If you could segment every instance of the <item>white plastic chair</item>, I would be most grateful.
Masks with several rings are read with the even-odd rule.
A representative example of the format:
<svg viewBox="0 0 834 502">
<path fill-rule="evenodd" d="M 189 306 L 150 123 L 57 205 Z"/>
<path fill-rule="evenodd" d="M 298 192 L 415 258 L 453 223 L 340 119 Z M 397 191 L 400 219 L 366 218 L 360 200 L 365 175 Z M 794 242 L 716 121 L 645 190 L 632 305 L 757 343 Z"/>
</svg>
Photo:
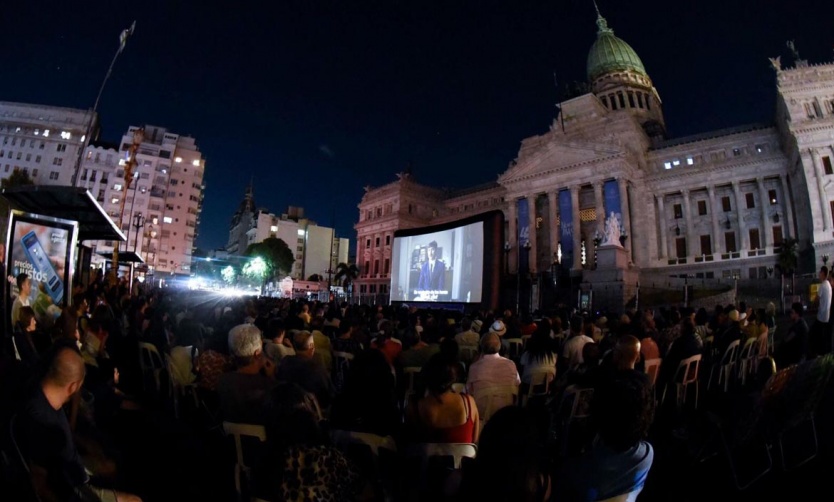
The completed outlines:
<svg viewBox="0 0 834 502">
<path fill-rule="evenodd" d="M 248 487 L 251 466 L 247 465 L 245 461 L 242 440 L 243 437 L 249 437 L 257 439 L 262 443 L 266 441 L 266 432 L 264 426 L 253 424 L 247 424 L 227 422 L 223 422 L 223 428 L 225 435 L 233 437 L 236 452 L 235 477 L 235 486 L 239 500 L 243 500 L 243 485 L 242 476 L 244 476 Z"/>
<path fill-rule="evenodd" d="M 505 340 L 508 347 L 507 358 L 511 359 L 516 360 L 521 357 L 524 350 L 524 341 L 520 338 L 510 338 Z"/>
<path fill-rule="evenodd" d="M 477 405 L 479 413 L 481 430 L 495 412 L 504 407 L 517 404 L 519 390 L 517 385 L 501 385 L 475 388 L 473 395 Z"/>
<path fill-rule="evenodd" d="M 168 374 L 169 386 L 175 418 L 179 418 L 179 407 L 180 397 L 185 397 L 186 394 L 190 394 L 194 402 L 195 408 L 199 408 L 199 398 L 197 392 L 197 385 L 196 381 L 189 383 L 183 383 L 178 376 L 173 360 L 169 354 L 165 354 L 166 370 Z"/>
<path fill-rule="evenodd" d="M 393 500 L 393 487 L 391 483 L 395 477 L 392 471 L 396 468 L 396 464 L 391 465 L 390 460 L 396 457 L 397 451 L 397 444 L 392 436 L 380 436 L 375 434 L 342 430 L 333 430 L 330 435 L 334 445 L 342 451 L 345 455 L 349 455 L 352 446 L 366 447 L 371 453 L 374 473 L 369 473 L 376 478 L 372 480 L 381 487 L 385 501 Z M 381 450 L 389 454 L 384 464 L 380 457 Z M 383 475 L 384 472 L 392 476 Z"/>
<path fill-rule="evenodd" d="M 644 360 L 644 372 L 648 377 L 653 388 L 655 386 L 659 372 L 660 367 L 662 362 L 662 358 L 655 358 L 651 359 Z"/>
<path fill-rule="evenodd" d="M 523 350 L 526 350 L 526 346 L 532 336 L 533 335 L 523 335 L 521 338 L 523 346 Z"/>
<path fill-rule="evenodd" d="M 748 338 L 745 342 L 738 358 L 739 362 L 738 377 L 742 385 L 746 385 L 747 376 L 755 370 L 759 355 L 758 338 Z"/>
<path fill-rule="evenodd" d="M 710 371 L 710 376 L 708 382 L 708 391 L 711 387 L 716 368 L 718 369 L 718 374 L 717 385 L 722 385 L 726 393 L 728 390 L 730 378 L 736 363 L 740 344 L 740 340 L 736 340 L 730 343 L 720 361 L 714 364 Z"/>
<path fill-rule="evenodd" d="M 471 345 L 462 345 L 459 347 L 460 355 L 460 359 L 468 365 L 475 361 L 479 353 L 478 347 Z"/>
<path fill-rule="evenodd" d="M 419 443 L 411 445 L 407 448 L 405 454 L 407 459 L 419 459 L 419 466 L 417 471 L 420 488 L 425 488 L 429 481 L 427 476 L 429 468 L 430 459 L 440 457 L 452 459 L 452 465 L 455 470 L 460 469 L 462 464 L 463 458 L 475 458 L 477 453 L 477 448 L 475 444 L 467 443 Z"/>
<path fill-rule="evenodd" d="M 661 398 L 661 403 L 665 402 L 665 398 L 669 385 L 675 384 L 676 399 L 677 407 L 679 408 L 686 404 L 686 400 L 688 393 L 688 388 L 691 384 L 695 386 L 695 409 L 697 409 L 699 400 L 699 369 L 702 356 L 698 354 L 680 362 L 672 382 L 669 382 L 664 389 Z"/>
<path fill-rule="evenodd" d="M 521 398 L 521 405 L 526 406 L 531 397 L 548 396 L 550 389 L 550 385 L 554 373 L 543 369 L 538 369 L 532 373 L 531 377 L 529 382 L 525 382 L 527 385 L 527 391 Z"/>
<path fill-rule="evenodd" d="M 403 376 L 405 380 L 405 392 L 403 402 L 403 409 L 407 406 L 410 398 L 416 391 L 416 381 L 423 367 L 413 366 L 409 366 L 407 367 L 403 367 Z"/>
<path fill-rule="evenodd" d="M 161 373 L 165 365 L 161 356 L 155 345 L 147 342 L 139 342 L 140 355 L 139 353 L 141 371 L 143 376 L 143 389 L 146 382 L 148 372 L 152 373 L 156 386 L 156 393 L 161 392 Z"/>
</svg>

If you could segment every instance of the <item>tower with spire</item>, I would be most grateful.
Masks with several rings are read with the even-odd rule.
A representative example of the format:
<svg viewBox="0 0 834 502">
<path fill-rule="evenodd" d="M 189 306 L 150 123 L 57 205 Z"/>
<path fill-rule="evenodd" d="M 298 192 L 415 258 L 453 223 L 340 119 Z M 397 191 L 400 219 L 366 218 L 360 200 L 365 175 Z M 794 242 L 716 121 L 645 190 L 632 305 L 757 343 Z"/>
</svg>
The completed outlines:
<svg viewBox="0 0 834 502">
<path fill-rule="evenodd" d="M 597 37 L 588 54 L 587 63 L 587 76 L 591 91 L 597 96 L 606 108 L 613 111 L 621 110 L 634 116 L 643 127 L 649 137 L 655 140 L 663 139 L 666 133 L 661 100 L 640 58 L 630 45 L 616 36 L 594 1 L 596 13 Z"/>
<path fill-rule="evenodd" d="M 253 179 L 250 177 L 250 182 L 245 190 L 244 196 L 239 205 L 232 218 L 229 235 L 229 240 L 225 250 L 231 254 L 239 254 L 245 251 L 247 244 L 246 232 L 250 229 L 253 219 L 257 211 L 254 198 Z"/>
</svg>

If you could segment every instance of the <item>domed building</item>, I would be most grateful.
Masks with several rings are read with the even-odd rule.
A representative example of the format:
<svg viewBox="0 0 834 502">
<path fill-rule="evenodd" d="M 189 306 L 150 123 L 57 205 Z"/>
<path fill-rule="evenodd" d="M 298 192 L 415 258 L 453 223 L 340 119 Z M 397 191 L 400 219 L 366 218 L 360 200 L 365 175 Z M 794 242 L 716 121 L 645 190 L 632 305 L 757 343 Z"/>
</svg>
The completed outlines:
<svg viewBox="0 0 834 502">
<path fill-rule="evenodd" d="M 765 281 L 774 273 L 783 241 L 796 238 L 808 272 L 834 249 L 834 64 L 811 65 L 797 58 L 794 68 L 782 68 L 778 58 L 772 60 L 778 87 L 777 108 L 773 123 L 747 125 L 680 138 L 667 138 L 661 98 L 636 50 L 618 36 L 597 11 L 596 35 L 587 56 L 587 76 L 590 92 L 563 102 L 549 130 L 523 140 L 517 156 L 496 182 L 451 192 L 420 184 L 408 173 L 401 173 L 394 183 L 367 189 L 359 205 L 357 262 L 362 272 L 355 292 L 376 301 L 386 301 L 390 279 L 391 246 L 394 230 L 441 224 L 499 208 L 505 214 L 507 289 L 511 290 L 529 279 L 539 292 L 554 288 L 552 279 L 570 277 L 571 281 L 558 281 L 556 298 L 575 299 L 593 287 L 596 308 L 621 308 L 636 301 L 638 283 L 680 289 L 691 276 L 707 287 L 719 287 L 736 280 Z M 624 255 L 608 263 L 600 261 L 608 220 L 616 222 Z M 548 296 L 539 293 L 526 308 L 533 310 Z"/>
</svg>

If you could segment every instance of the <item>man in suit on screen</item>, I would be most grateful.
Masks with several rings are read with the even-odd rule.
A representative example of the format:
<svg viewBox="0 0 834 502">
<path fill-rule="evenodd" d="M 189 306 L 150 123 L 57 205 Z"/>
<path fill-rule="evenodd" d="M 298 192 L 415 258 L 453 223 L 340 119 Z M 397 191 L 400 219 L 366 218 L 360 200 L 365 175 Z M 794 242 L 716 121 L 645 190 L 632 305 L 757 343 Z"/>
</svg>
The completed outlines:
<svg viewBox="0 0 834 502">
<path fill-rule="evenodd" d="M 437 245 L 436 241 L 431 241 L 427 247 L 428 260 L 423 263 L 418 282 L 417 290 L 430 290 L 437 291 L 444 290 L 445 286 L 445 263 L 437 259 Z"/>
</svg>

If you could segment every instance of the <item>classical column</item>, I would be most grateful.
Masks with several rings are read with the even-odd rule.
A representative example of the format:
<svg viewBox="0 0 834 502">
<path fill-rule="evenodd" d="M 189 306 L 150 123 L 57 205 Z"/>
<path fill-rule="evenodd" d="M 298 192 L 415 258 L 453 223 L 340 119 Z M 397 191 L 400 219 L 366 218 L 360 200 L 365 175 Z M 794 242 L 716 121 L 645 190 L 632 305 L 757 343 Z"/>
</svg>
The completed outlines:
<svg viewBox="0 0 834 502">
<path fill-rule="evenodd" d="M 560 237 L 559 235 L 558 214 L 558 191 L 551 191 L 547 193 L 549 209 L 549 223 L 550 245 L 550 256 L 547 263 L 551 263 L 555 262 L 558 250 L 558 245 Z"/>
<path fill-rule="evenodd" d="M 573 253 L 573 269 L 578 270 L 582 270 L 581 255 L 581 227 L 579 209 L 579 185 L 574 185 L 570 187 L 571 194 L 572 214 L 572 226 L 573 244 L 574 248 Z"/>
<path fill-rule="evenodd" d="M 820 215 L 823 223 L 823 231 L 829 231 L 831 226 L 830 221 L 831 215 L 829 214 L 827 198 L 824 185 L 824 174 L 822 170 L 819 152 L 813 149 L 809 149 L 814 170 L 817 180 L 817 184 L 819 195 L 819 202 L 821 211 Z"/>
<path fill-rule="evenodd" d="M 762 247 L 765 249 L 772 246 L 772 232 L 767 209 L 769 207 L 770 203 L 768 195 L 764 185 L 764 177 L 758 177 L 756 181 L 759 189 L 759 196 L 761 203 L 761 229 L 760 233 L 762 240 Z"/>
<path fill-rule="evenodd" d="M 508 202 L 509 205 L 507 213 L 508 223 L 508 232 L 507 241 L 510 245 L 510 249 L 507 253 L 507 263 L 510 273 L 516 273 L 518 261 L 517 258 L 518 243 L 517 234 L 517 199 L 510 199 Z"/>
<path fill-rule="evenodd" d="M 668 249 L 667 232 L 667 222 L 664 203 L 664 195 L 656 195 L 656 203 L 658 215 L 658 221 L 660 232 L 660 236 L 659 259 L 666 259 Z"/>
<path fill-rule="evenodd" d="M 643 239 L 645 239 L 645 235 L 641 235 L 641 240 L 639 244 L 638 243 L 634 236 L 631 235 L 629 230 L 627 243 L 630 243 L 632 252 L 632 262 L 639 265 L 644 265 L 649 262 L 645 255 L 645 251 Z M 640 222 L 641 214 L 645 214 L 645 205 L 641 205 L 639 195 L 635 200 L 638 200 L 636 218 Z M 632 198 L 633 198 L 634 188 L 631 184 L 626 184 L 626 192 L 628 197 L 629 205 Z M 648 229 L 646 222 L 638 226 L 642 233 Z"/>
<path fill-rule="evenodd" d="M 707 187 L 709 200 L 709 212 L 711 217 L 712 233 L 713 234 L 712 239 L 713 254 L 721 255 L 724 251 L 723 247 L 723 239 L 721 239 L 720 229 L 716 204 L 715 193 L 715 189 L 714 185 L 710 185 Z"/>
<path fill-rule="evenodd" d="M 529 238 L 530 248 L 528 254 L 528 265 L 530 273 L 536 273 L 538 269 L 537 264 L 537 231 L 536 226 L 537 222 L 536 205 L 537 195 L 531 195 L 527 197 L 529 221 Z"/>
<path fill-rule="evenodd" d="M 737 181 L 733 181 L 732 185 L 736 201 L 736 211 L 738 226 L 739 252 L 743 253 L 749 250 L 749 236 L 744 226 L 743 215 L 744 200 L 740 190 L 740 183 Z"/>
<path fill-rule="evenodd" d="M 701 254 L 699 249 L 695 247 L 695 239 L 691 213 L 690 200 L 690 194 L 689 190 L 682 190 L 684 218 L 686 229 L 685 235 L 687 242 L 687 257 Z"/>
<path fill-rule="evenodd" d="M 604 206 L 603 185 L 603 181 L 599 180 L 594 182 L 593 185 L 595 199 L 596 225 L 595 232 L 599 231 L 600 233 L 605 228 L 604 226 L 607 215 Z"/>
<path fill-rule="evenodd" d="M 623 178 L 618 178 L 617 182 L 619 190 L 622 221 L 623 228 L 628 238 L 628 242 L 634 242 L 634 238 L 631 233 L 630 214 L 629 200 L 627 187 L 628 181 Z"/>
<path fill-rule="evenodd" d="M 787 230 L 786 236 L 789 237 L 796 238 L 797 236 L 794 229 L 793 210 L 792 198 L 790 192 L 788 182 L 787 175 L 780 175 L 780 178 L 782 186 L 782 199 L 783 203 L 782 206 L 784 210 L 785 226 Z"/>
</svg>

